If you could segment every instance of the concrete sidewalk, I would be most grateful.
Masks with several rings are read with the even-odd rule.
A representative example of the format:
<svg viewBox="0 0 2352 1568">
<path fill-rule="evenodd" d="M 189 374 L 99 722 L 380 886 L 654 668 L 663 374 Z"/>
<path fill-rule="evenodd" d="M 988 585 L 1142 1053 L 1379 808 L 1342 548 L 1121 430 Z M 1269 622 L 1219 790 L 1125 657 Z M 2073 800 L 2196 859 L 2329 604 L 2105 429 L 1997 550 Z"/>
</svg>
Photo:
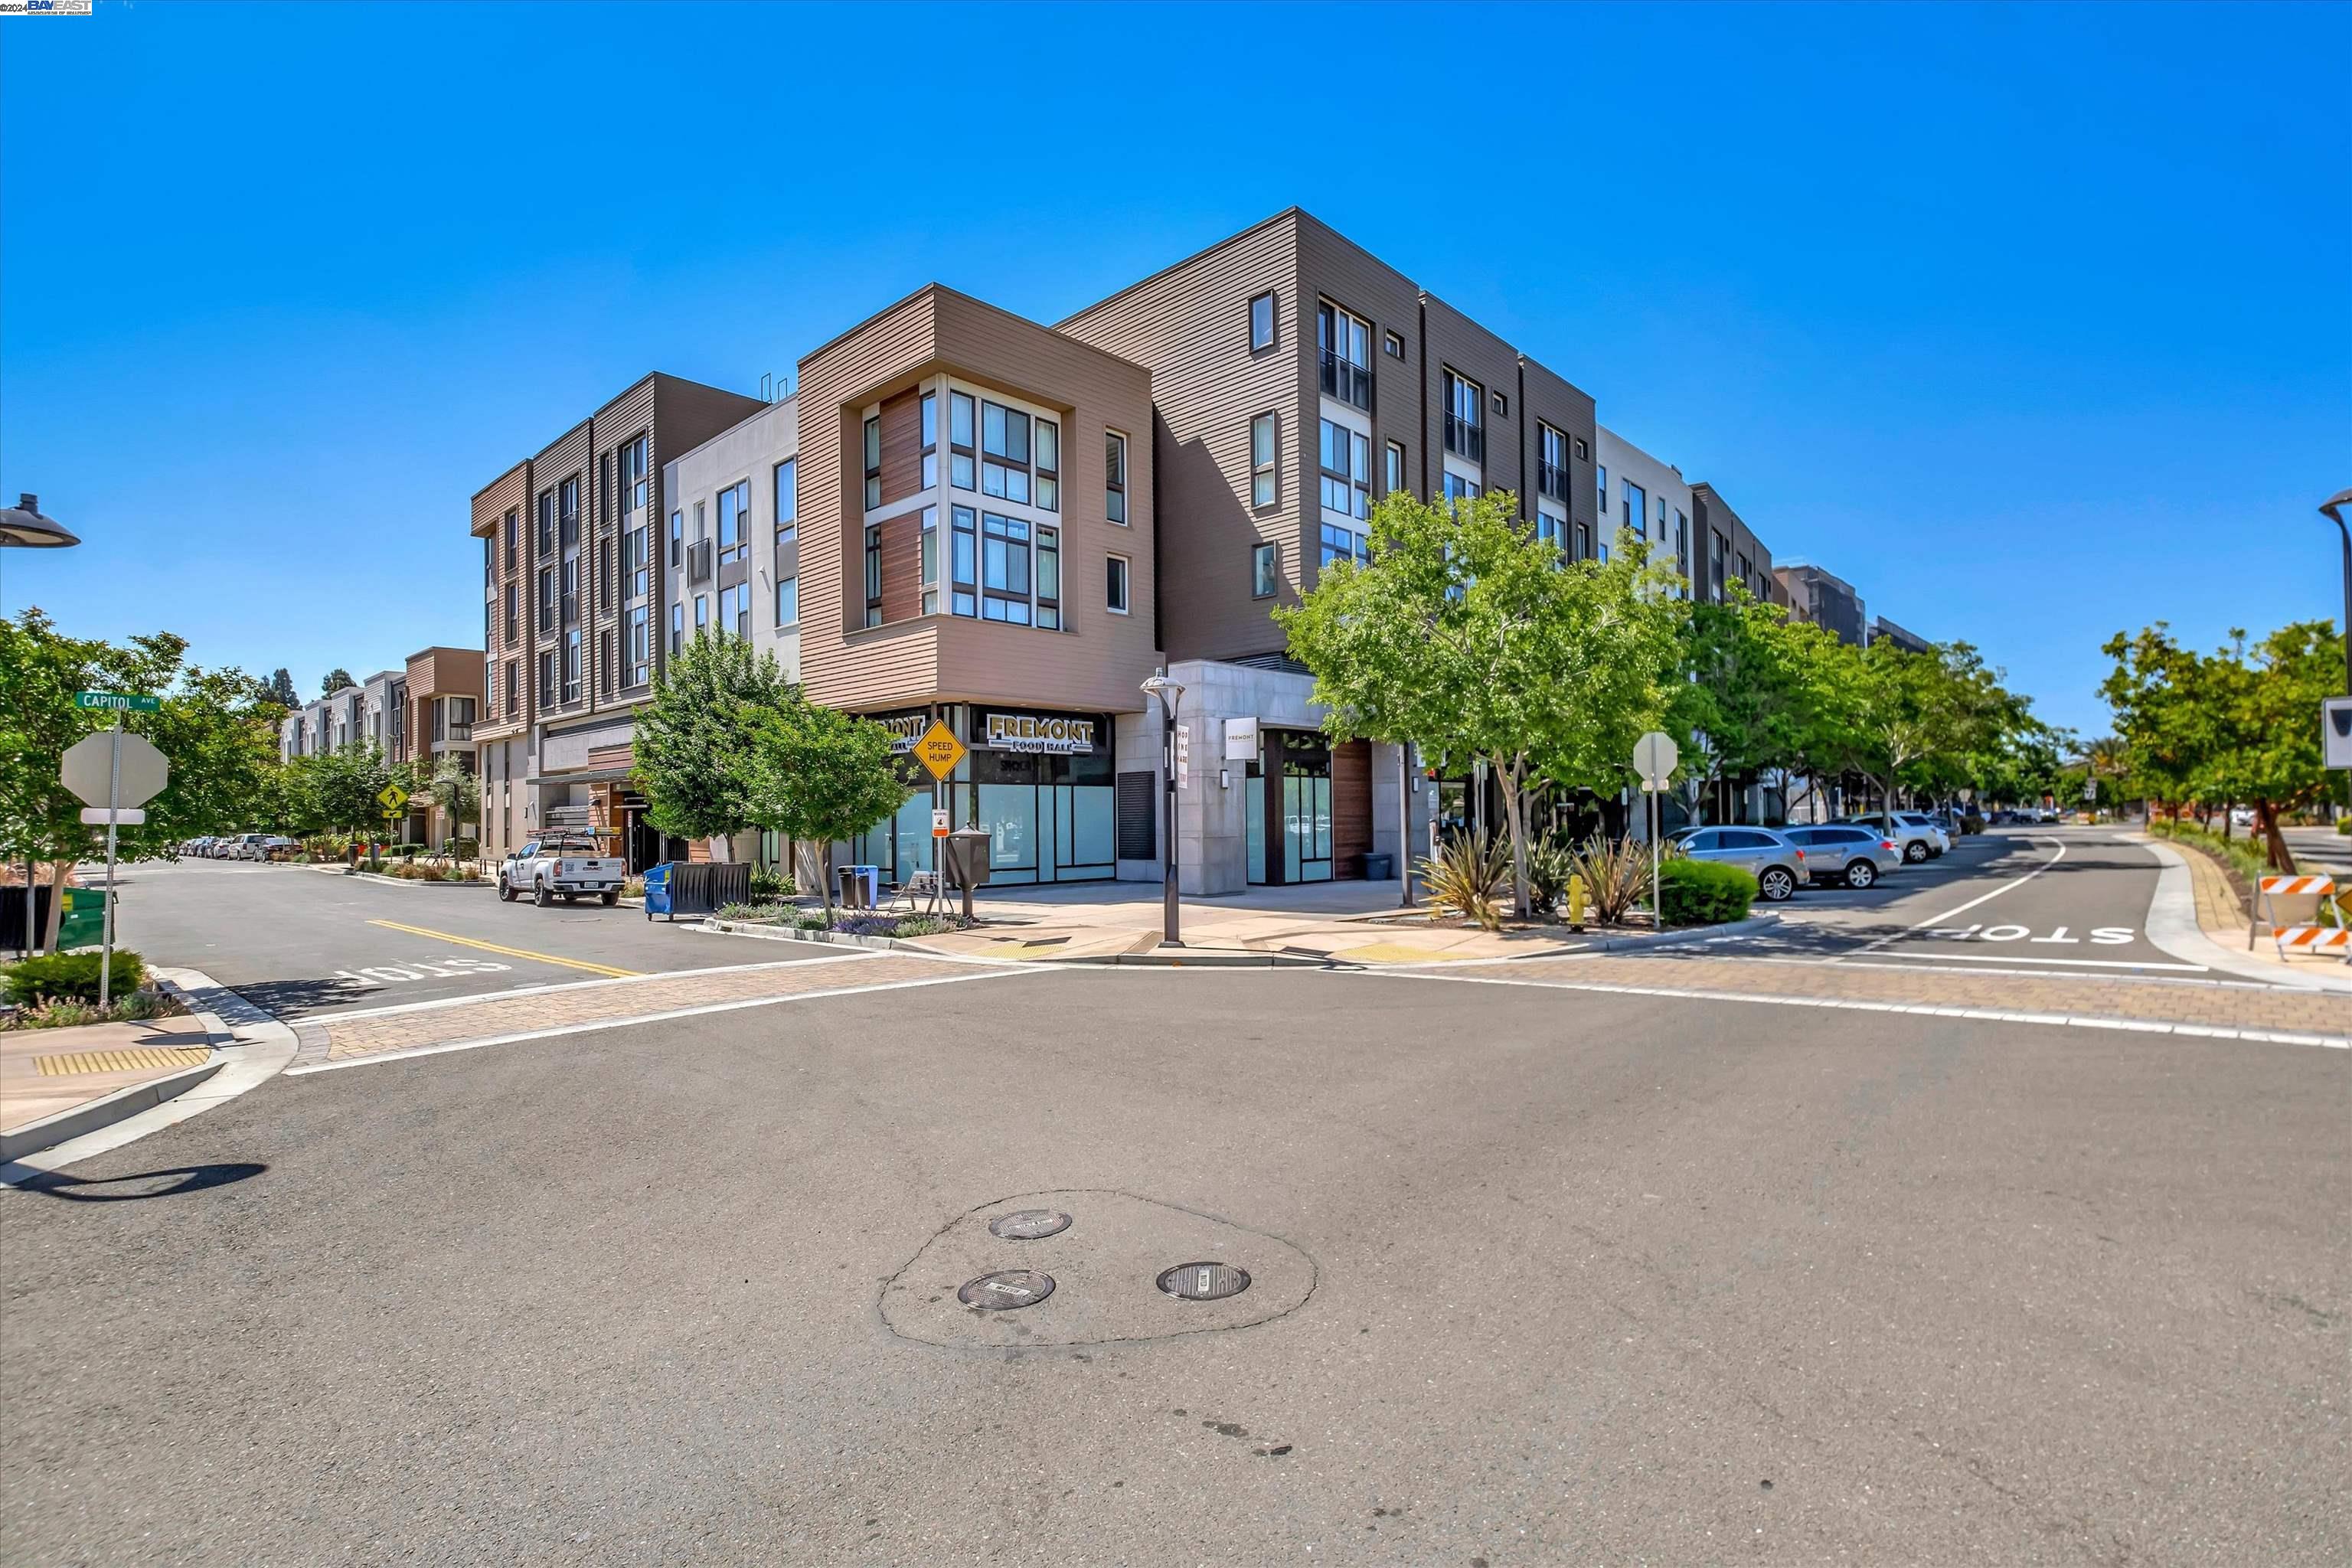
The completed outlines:
<svg viewBox="0 0 2352 1568">
<path fill-rule="evenodd" d="M 1397 881 L 1320 883 L 1180 900 L 1183 949 L 1166 951 L 1198 959 L 1277 955 L 1376 965 L 1518 957 L 1586 950 L 1597 944 L 1597 935 L 1571 935 L 1562 927 L 1497 932 L 1431 922 L 1425 911 L 1402 910 Z M 982 924 L 973 930 L 917 939 L 926 948 L 963 956 L 1029 961 L 1104 961 L 1154 953 L 1163 935 L 1163 905 L 1158 886 L 1131 882 L 984 891 L 974 901 Z"/>
<path fill-rule="evenodd" d="M 11 1158 L 47 1144 L 37 1129 L 51 1128 L 60 1139 L 83 1130 L 71 1113 L 125 1090 L 146 1088 L 159 1094 L 191 1086 L 216 1066 L 211 1032 L 198 1016 L 178 1016 L 137 1023 L 107 1023 L 64 1028 L 12 1030 L 0 1034 L 0 1157 Z"/>
<path fill-rule="evenodd" d="M 2235 975 L 2311 989 L 2352 993 L 2352 968 L 2340 958 L 2315 954 L 2282 955 L 2265 931 L 2248 945 L 2250 913 L 2218 863 L 2201 849 L 2139 833 L 2130 838 L 2145 846 L 2166 866 L 2148 918 L 2149 939 L 2177 955 Z"/>
</svg>

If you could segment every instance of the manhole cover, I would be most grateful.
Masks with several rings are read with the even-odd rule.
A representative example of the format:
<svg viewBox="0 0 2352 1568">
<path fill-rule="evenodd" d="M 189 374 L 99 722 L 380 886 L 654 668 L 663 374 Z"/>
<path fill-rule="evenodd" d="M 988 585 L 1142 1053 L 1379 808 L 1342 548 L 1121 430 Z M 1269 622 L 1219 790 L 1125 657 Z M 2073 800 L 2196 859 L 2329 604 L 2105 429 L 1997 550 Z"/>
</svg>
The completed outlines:
<svg viewBox="0 0 2352 1568">
<path fill-rule="evenodd" d="M 1213 1300 L 1236 1295 L 1246 1289 L 1252 1281 L 1246 1269 L 1218 1262 L 1193 1262 L 1170 1268 L 1157 1277 L 1157 1287 L 1164 1293 L 1186 1300 Z"/>
<path fill-rule="evenodd" d="M 1035 1209 L 1013 1212 L 992 1220 L 987 1227 L 992 1235 L 1003 1239 L 1039 1239 L 1056 1235 L 1069 1228 L 1073 1222 L 1070 1215 L 1054 1210 Z"/>
<path fill-rule="evenodd" d="M 1024 1269 L 986 1274 L 965 1284 L 958 1290 L 958 1299 L 966 1305 L 982 1310 L 1003 1310 L 1033 1306 L 1051 1296 L 1055 1286 L 1050 1276 Z"/>
</svg>

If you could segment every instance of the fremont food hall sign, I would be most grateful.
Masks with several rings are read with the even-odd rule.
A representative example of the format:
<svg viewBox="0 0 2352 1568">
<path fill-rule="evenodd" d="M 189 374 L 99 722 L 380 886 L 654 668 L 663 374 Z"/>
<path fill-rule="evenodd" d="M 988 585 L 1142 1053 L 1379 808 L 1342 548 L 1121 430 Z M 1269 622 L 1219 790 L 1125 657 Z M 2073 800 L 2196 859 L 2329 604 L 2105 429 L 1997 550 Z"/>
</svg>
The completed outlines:
<svg viewBox="0 0 2352 1568">
<path fill-rule="evenodd" d="M 985 714 L 985 745 L 1007 751 L 1066 754 L 1089 754 L 1095 750 L 1097 723 L 1095 720 L 1055 715 L 992 712 Z"/>
</svg>

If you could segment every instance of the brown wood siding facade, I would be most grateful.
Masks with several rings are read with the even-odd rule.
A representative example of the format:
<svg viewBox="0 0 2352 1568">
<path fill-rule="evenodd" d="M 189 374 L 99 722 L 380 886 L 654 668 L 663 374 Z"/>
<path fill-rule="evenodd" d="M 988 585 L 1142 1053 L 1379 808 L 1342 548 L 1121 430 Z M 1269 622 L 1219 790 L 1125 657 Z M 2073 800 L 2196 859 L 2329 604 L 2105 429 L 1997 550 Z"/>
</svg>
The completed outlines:
<svg viewBox="0 0 2352 1568">
<path fill-rule="evenodd" d="M 881 548 L 881 611 L 885 624 L 917 617 L 920 613 L 920 509 L 894 516 L 878 524 Z"/>
<path fill-rule="evenodd" d="M 1320 548 L 1319 460 L 1320 356 L 1315 339 L 1316 309 L 1324 299 L 1368 323 L 1368 356 L 1375 382 L 1371 415 L 1372 496 L 1376 501 L 1384 490 L 1386 444 L 1395 440 L 1406 448 L 1406 489 L 1425 498 L 1419 465 L 1427 448 L 1423 400 L 1418 381 L 1420 358 L 1420 291 L 1412 280 L 1321 223 L 1301 214 L 1299 227 L 1307 356 L 1307 407 L 1317 422 L 1308 426 L 1309 523 L 1301 545 L 1301 573 L 1310 584 L 1319 572 Z M 1405 357 L 1391 358 L 1384 348 L 1384 335 L 1391 331 L 1404 339 Z"/>
<path fill-rule="evenodd" d="M 879 410 L 879 431 L 881 446 L 881 505 L 887 506 L 913 496 L 921 489 L 919 409 L 921 390 L 913 388 L 883 401 Z"/>
<path fill-rule="evenodd" d="M 1370 748 L 1368 742 L 1355 739 L 1331 747 L 1333 876 L 1335 879 L 1360 879 L 1365 875 L 1364 856 L 1372 849 L 1372 804 Z"/>
<path fill-rule="evenodd" d="M 528 558 L 534 542 L 530 536 L 530 465 L 527 461 L 514 466 L 473 498 L 473 535 L 490 542 L 499 553 L 499 564 L 487 591 L 488 637 L 485 652 L 492 667 L 503 670 L 505 660 L 515 659 L 525 674 L 515 719 L 505 718 L 505 691 L 499 692 L 495 718 L 485 702 L 476 731 L 478 740 L 497 740 L 521 733 L 528 727 L 532 712 L 527 671 L 532 656 Z M 507 642 L 504 606 L 506 587 L 516 584 L 521 603 L 515 641 Z M 509 510 L 519 512 L 517 547 L 510 560 L 504 547 L 503 524 Z"/>
<path fill-rule="evenodd" d="M 1421 373 L 1430 408 L 1427 484 L 1432 494 L 1442 492 L 1444 450 L 1445 372 L 1450 370 L 1479 384 L 1483 389 L 1484 460 L 1479 465 L 1485 491 L 1522 489 L 1520 457 L 1522 411 L 1517 404 L 1519 356 L 1513 347 L 1434 296 L 1423 294 L 1423 321 L 1426 343 Z M 1494 394 L 1499 392 L 1511 401 L 1508 414 L 1497 414 L 1493 407 Z"/>
<path fill-rule="evenodd" d="M 1158 664 L 1150 616 L 1109 616 L 1101 602 L 1102 557 L 1115 552 L 1130 558 L 1130 602 L 1140 609 L 1154 593 L 1150 378 L 1137 365 L 940 286 L 932 284 L 820 348 L 801 362 L 798 384 L 802 677 L 814 700 L 863 711 L 944 700 L 981 700 L 1095 711 L 1139 711 L 1139 684 Z M 878 628 L 864 629 L 863 410 L 880 401 L 901 398 L 940 374 L 1055 411 L 1061 423 L 1061 527 L 1065 630 L 1055 632 L 941 615 L 892 619 Z M 1129 525 L 1111 524 L 1104 514 L 1104 430 L 1129 434 Z M 886 535 L 886 585 L 904 579 L 917 595 L 918 560 Z M 952 504 L 984 505 L 976 493 L 948 491 L 938 526 L 950 531 Z M 905 602 L 887 587 L 886 614 Z"/>
<path fill-rule="evenodd" d="M 1129 430 L 1131 457 L 1148 444 L 1159 465 L 1160 635 L 1171 658 L 1231 658 L 1279 651 L 1285 639 L 1268 616 L 1276 603 L 1295 603 L 1305 585 L 1315 479 L 1314 301 L 1299 287 L 1298 213 L 1279 216 L 1067 320 L 1056 330 L 1150 368 L 1154 417 L 1148 430 Z M 1276 504 L 1262 509 L 1252 506 L 1251 421 L 1268 411 L 1278 416 Z M 1278 545 L 1281 580 L 1276 599 L 1255 599 L 1251 594 L 1252 548 L 1264 541 Z M 1249 301 L 1266 291 L 1276 296 L 1276 342 L 1270 350 L 1253 353 L 1249 344 Z"/>
</svg>

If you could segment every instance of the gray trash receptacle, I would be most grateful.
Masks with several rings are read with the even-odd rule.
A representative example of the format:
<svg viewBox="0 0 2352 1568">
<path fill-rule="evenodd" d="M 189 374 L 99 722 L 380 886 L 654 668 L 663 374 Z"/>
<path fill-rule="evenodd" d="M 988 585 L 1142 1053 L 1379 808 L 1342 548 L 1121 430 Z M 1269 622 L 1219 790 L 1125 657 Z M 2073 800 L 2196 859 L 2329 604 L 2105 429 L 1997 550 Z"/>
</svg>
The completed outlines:
<svg viewBox="0 0 2352 1568">
<path fill-rule="evenodd" d="M 1384 881 L 1395 878 L 1394 857 L 1389 854 L 1367 853 L 1364 858 L 1364 875 L 1367 880 Z"/>
</svg>

